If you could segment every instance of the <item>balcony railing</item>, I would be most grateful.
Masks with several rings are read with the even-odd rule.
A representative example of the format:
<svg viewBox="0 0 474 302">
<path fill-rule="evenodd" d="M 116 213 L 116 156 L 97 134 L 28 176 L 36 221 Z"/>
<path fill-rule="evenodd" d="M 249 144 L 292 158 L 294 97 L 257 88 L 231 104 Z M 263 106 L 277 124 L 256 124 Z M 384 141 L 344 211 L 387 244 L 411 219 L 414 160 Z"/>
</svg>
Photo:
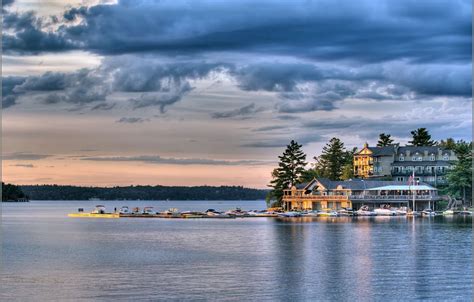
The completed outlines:
<svg viewBox="0 0 474 302">
<path fill-rule="evenodd" d="M 391 201 L 409 201 L 413 199 L 413 195 L 325 195 L 308 195 L 298 196 L 284 195 L 283 200 L 293 200 L 297 199 L 312 200 L 325 200 L 329 201 L 338 200 L 371 200 L 384 201 L 382 200 Z M 428 201 L 433 200 L 438 200 L 441 198 L 436 195 L 415 195 L 415 200 L 424 200 Z"/>
</svg>

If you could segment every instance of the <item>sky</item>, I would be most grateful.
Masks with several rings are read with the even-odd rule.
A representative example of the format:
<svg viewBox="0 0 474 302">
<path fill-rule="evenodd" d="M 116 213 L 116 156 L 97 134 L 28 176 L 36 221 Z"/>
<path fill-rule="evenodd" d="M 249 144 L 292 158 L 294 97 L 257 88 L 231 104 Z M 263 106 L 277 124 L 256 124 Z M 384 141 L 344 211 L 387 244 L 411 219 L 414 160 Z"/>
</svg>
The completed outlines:
<svg viewBox="0 0 474 302">
<path fill-rule="evenodd" d="M 375 145 L 379 133 L 390 133 L 402 146 L 410 140 L 410 131 L 420 127 L 427 127 L 434 139 L 472 139 L 472 6 L 471 1 L 452 0 L 400 1 L 305 0 L 281 1 L 157 1 L 127 0 L 115 1 L 3 0 L 2 108 L 2 169 L 4 181 L 19 184 L 65 184 L 94 186 L 137 185 L 239 185 L 265 189 L 280 154 L 292 139 L 302 144 L 309 164 L 332 137 L 340 137 L 348 148 Z"/>
</svg>

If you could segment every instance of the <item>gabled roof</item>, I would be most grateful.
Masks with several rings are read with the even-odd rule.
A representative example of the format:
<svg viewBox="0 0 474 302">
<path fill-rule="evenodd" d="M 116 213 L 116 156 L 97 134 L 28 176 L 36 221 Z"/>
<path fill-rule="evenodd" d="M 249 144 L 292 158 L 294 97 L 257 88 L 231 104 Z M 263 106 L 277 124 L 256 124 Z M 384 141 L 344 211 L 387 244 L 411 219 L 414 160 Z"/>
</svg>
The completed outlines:
<svg viewBox="0 0 474 302">
<path fill-rule="evenodd" d="M 408 146 L 398 147 L 398 153 L 404 153 L 409 150 L 411 154 L 418 152 L 419 153 L 423 153 L 426 151 L 430 154 L 432 153 L 437 154 L 439 149 L 440 150 L 444 153 L 451 153 L 451 150 L 448 150 L 443 148 L 439 146 L 411 146 L 413 145 Z"/>
<path fill-rule="evenodd" d="M 394 155 L 395 153 L 395 149 L 396 145 L 388 145 L 390 146 L 376 147 L 368 147 L 368 149 L 372 151 L 374 157 L 375 156 L 387 156 Z"/>
<path fill-rule="evenodd" d="M 376 188 L 384 187 L 389 186 L 408 186 L 407 182 L 396 181 L 374 180 L 356 179 L 352 180 L 338 181 L 334 181 L 324 178 L 316 178 L 309 182 L 297 185 L 297 189 L 302 189 L 312 191 L 316 185 L 320 184 L 321 185 L 328 190 L 334 190 L 340 186 L 344 189 L 355 190 L 370 190 Z M 421 183 L 418 185 L 425 185 L 427 184 Z"/>
</svg>

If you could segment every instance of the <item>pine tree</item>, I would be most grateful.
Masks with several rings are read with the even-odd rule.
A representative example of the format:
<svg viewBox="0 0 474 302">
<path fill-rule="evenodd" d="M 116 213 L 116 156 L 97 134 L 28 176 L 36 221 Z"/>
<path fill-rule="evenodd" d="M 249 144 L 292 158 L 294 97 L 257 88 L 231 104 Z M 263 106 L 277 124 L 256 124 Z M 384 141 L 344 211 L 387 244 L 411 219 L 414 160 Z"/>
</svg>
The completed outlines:
<svg viewBox="0 0 474 302">
<path fill-rule="evenodd" d="M 342 169 L 341 180 L 346 180 L 354 178 L 354 164 L 353 159 L 354 161 L 354 155 L 357 151 L 357 147 L 352 148 L 354 149 L 345 152 L 345 163 Z"/>
<path fill-rule="evenodd" d="M 276 200 L 275 206 L 281 205 L 283 194 L 283 190 L 288 189 L 297 184 L 305 170 L 306 162 L 306 156 L 301 149 L 302 145 L 299 145 L 296 141 L 292 140 L 284 152 L 279 158 L 279 166 L 272 173 L 272 179 L 269 185 L 272 189 L 267 197 L 267 201 L 272 200 Z"/>
<path fill-rule="evenodd" d="M 439 146 L 443 147 L 444 149 L 451 150 L 455 150 L 456 146 L 456 143 L 453 138 L 447 138 L 446 141 L 442 140 L 439 142 Z"/>
<path fill-rule="evenodd" d="M 347 164 L 347 154 L 345 149 L 344 144 L 340 139 L 334 137 L 323 147 L 322 154 L 319 156 L 314 158 L 316 161 L 315 167 L 318 174 L 322 177 L 328 178 L 332 180 L 340 180 L 341 178 L 344 166 Z"/>
<path fill-rule="evenodd" d="M 379 139 L 377 145 L 379 147 L 387 146 L 391 145 L 394 141 L 391 137 L 391 135 L 389 134 L 382 133 L 380 134 L 379 135 Z"/>
<path fill-rule="evenodd" d="M 463 202 L 472 201 L 472 142 L 468 143 L 463 141 L 458 141 L 455 146 L 454 151 L 458 159 L 446 175 L 448 184 L 446 191 L 451 195 L 458 198 L 462 198 Z"/>
<path fill-rule="evenodd" d="M 411 142 L 410 140 L 409 143 L 415 146 L 433 146 L 437 144 L 437 142 L 433 140 L 431 140 L 431 136 L 427 130 L 426 128 L 419 128 L 411 132 L 413 138 Z"/>
</svg>

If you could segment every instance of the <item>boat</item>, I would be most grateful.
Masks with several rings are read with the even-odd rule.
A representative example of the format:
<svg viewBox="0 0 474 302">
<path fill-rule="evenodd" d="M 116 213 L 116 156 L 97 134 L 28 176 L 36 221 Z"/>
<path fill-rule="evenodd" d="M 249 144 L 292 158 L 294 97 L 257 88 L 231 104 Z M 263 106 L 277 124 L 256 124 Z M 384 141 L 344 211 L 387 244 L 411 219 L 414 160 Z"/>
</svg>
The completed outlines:
<svg viewBox="0 0 474 302">
<path fill-rule="evenodd" d="M 157 214 L 156 211 L 154 211 L 153 207 L 144 207 L 142 213 L 144 215 L 155 215 Z"/>
<path fill-rule="evenodd" d="M 206 215 L 204 213 L 196 211 L 183 211 L 185 212 L 181 212 L 181 217 L 184 218 L 202 218 Z"/>
<path fill-rule="evenodd" d="M 289 218 L 296 217 L 300 217 L 303 215 L 299 212 L 293 211 L 286 211 L 288 212 L 277 213 L 278 217 L 284 217 Z"/>
<path fill-rule="evenodd" d="M 120 214 L 130 214 L 130 210 L 128 206 L 122 206 L 119 211 Z"/>
<path fill-rule="evenodd" d="M 82 208 L 79 208 L 77 213 L 72 213 L 68 214 L 68 217 L 76 217 L 97 218 L 119 218 L 121 214 L 117 213 L 114 213 L 106 212 L 105 206 L 101 205 L 97 205 L 92 212 L 88 213 L 85 213 Z"/>
<path fill-rule="evenodd" d="M 450 209 L 444 211 L 443 210 L 442 215 L 453 215 L 455 214 L 454 210 Z"/>
<path fill-rule="evenodd" d="M 319 218 L 320 217 L 335 217 L 339 216 L 338 212 L 334 210 L 323 210 L 318 213 Z"/>
<path fill-rule="evenodd" d="M 360 209 L 355 212 L 357 216 L 374 216 L 377 214 L 373 211 L 371 211 L 367 205 L 364 205 L 360 207 Z"/>
<path fill-rule="evenodd" d="M 209 209 L 205 212 L 208 219 L 209 218 L 235 218 L 235 216 L 224 213 L 217 211 L 214 209 Z"/>
<path fill-rule="evenodd" d="M 436 212 L 431 209 L 424 209 L 421 213 L 422 216 L 436 216 Z"/>
<path fill-rule="evenodd" d="M 407 213 L 407 207 L 401 207 L 397 209 L 396 208 L 395 212 L 397 216 L 406 215 Z"/>
<path fill-rule="evenodd" d="M 340 217 L 341 216 L 353 216 L 354 214 L 354 212 L 352 208 L 343 208 L 337 211 Z"/>
<path fill-rule="evenodd" d="M 409 210 L 406 215 L 409 216 L 415 217 L 417 216 L 421 216 L 421 213 L 420 213 L 416 211 Z"/>
<path fill-rule="evenodd" d="M 157 213 L 157 217 L 166 218 L 180 218 L 182 217 L 181 214 L 177 208 L 171 208 L 167 210 L 158 214 Z"/>
<path fill-rule="evenodd" d="M 472 212 L 467 210 L 462 210 L 464 211 L 461 211 L 458 213 L 459 215 L 472 216 Z"/>
<path fill-rule="evenodd" d="M 380 208 L 374 209 L 375 214 L 378 216 L 394 216 L 396 215 L 396 211 L 392 210 L 389 205 L 382 205 Z"/>
<path fill-rule="evenodd" d="M 302 216 L 305 217 L 317 217 L 319 214 L 319 212 L 315 210 L 316 211 L 307 211 L 302 213 Z"/>
<path fill-rule="evenodd" d="M 224 213 L 230 216 L 240 217 L 244 217 L 248 216 L 248 212 L 244 211 L 240 208 L 235 208 L 237 209 L 227 211 Z"/>
</svg>

